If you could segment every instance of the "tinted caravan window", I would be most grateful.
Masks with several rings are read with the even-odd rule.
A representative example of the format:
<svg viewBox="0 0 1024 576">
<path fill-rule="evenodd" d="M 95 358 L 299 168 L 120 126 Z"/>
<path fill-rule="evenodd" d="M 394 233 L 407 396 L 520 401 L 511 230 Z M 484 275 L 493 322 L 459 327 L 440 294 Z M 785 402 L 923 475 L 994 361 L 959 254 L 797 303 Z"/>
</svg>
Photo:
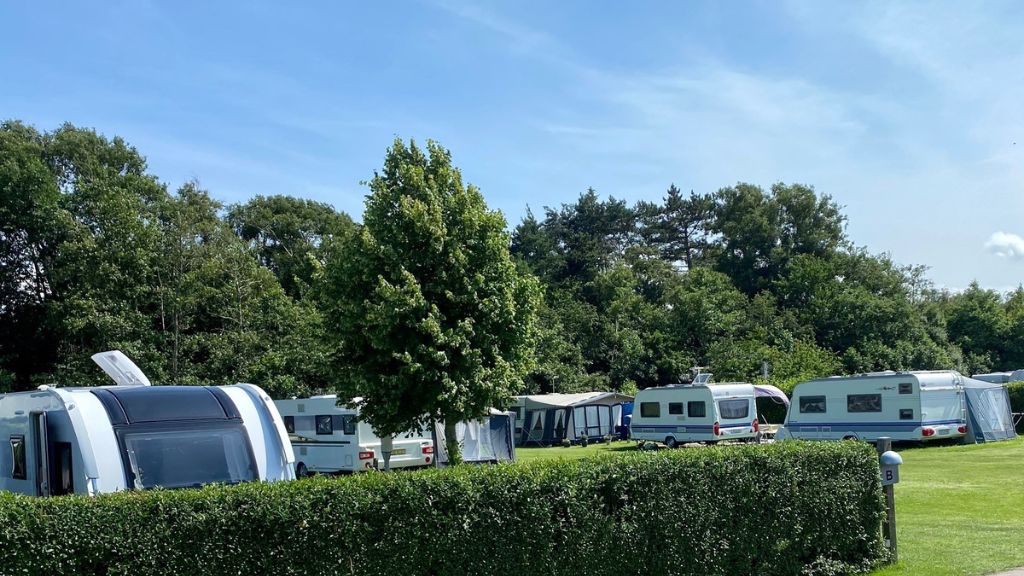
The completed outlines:
<svg viewBox="0 0 1024 576">
<path fill-rule="evenodd" d="M 746 399 L 737 399 L 735 400 L 723 400 L 718 402 L 718 407 L 722 419 L 743 419 L 748 418 L 749 414 L 750 402 Z"/>
<path fill-rule="evenodd" d="M 333 434 L 333 419 L 331 415 L 318 415 L 315 417 L 316 433 L 318 435 L 329 435 Z"/>
<path fill-rule="evenodd" d="M 285 428 L 286 428 L 286 432 L 291 433 L 295 433 L 295 420 L 294 416 L 285 416 L 283 417 Z"/>
<path fill-rule="evenodd" d="M 12 469 L 11 473 L 13 479 L 19 479 L 23 480 L 27 478 L 27 470 L 26 455 L 25 438 L 21 435 L 10 436 L 10 443 L 12 455 Z"/>
<path fill-rule="evenodd" d="M 704 401 L 690 401 L 687 406 L 688 416 L 694 418 L 700 418 L 706 416 L 706 406 Z"/>
<path fill-rule="evenodd" d="M 853 413 L 878 412 L 882 412 L 882 400 L 880 394 L 862 394 L 858 395 L 847 395 L 848 405 L 848 412 Z"/>
<path fill-rule="evenodd" d="M 649 418 L 654 418 L 660 416 L 660 403 L 656 402 L 641 402 L 640 407 L 640 413 L 642 417 Z"/>
<path fill-rule="evenodd" d="M 233 484 L 246 481 L 256 480 L 256 469 L 245 431 L 241 425 L 228 425 L 174 429 L 163 427 L 133 427 L 119 431 L 128 462 L 134 487 L 138 489 L 195 487 L 213 483 Z"/>
<path fill-rule="evenodd" d="M 684 415 L 683 403 L 679 402 L 668 403 L 668 411 L 670 415 Z"/>
<path fill-rule="evenodd" d="M 350 415 L 335 415 L 333 418 L 333 430 L 340 430 L 345 435 L 354 435 L 356 431 L 356 421 L 354 416 Z"/>
<path fill-rule="evenodd" d="M 802 396 L 799 400 L 799 409 L 800 413 L 826 413 L 826 396 Z"/>
</svg>

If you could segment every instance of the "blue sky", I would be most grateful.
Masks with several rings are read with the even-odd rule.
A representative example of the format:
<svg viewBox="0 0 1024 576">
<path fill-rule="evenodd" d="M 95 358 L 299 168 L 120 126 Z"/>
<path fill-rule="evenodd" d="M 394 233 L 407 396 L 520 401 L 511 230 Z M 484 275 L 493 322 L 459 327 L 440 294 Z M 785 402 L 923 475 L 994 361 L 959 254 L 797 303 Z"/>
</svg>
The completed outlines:
<svg viewBox="0 0 1024 576">
<path fill-rule="evenodd" d="M 218 199 L 235 203 L 257 194 L 288 194 L 326 201 L 358 217 L 366 189 L 359 183 L 371 177 L 393 137 L 436 139 L 449 148 L 464 174 L 514 225 L 526 211 L 571 201 L 587 187 L 628 200 L 658 199 L 670 183 L 705 193 L 743 180 L 767 187 L 776 181 L 808 183 L 845 206 L 852 240 L 904 263 L 927 265 L 936 284 L 956 289 L 976 279 L 988 287 L 1011 288 L 1024 278 L 1024 3 L 760 2 L 671 2 L 549 1 L 459 3 L 442 0 L 400 2 L 92 2 L 7 2 L 0 4 L 1 117 L 20 119 L 49 130 L 66 121 L 124 137 L 147 156 L 151 171 L 173 187 L 194 177 Z"/>
</svg>

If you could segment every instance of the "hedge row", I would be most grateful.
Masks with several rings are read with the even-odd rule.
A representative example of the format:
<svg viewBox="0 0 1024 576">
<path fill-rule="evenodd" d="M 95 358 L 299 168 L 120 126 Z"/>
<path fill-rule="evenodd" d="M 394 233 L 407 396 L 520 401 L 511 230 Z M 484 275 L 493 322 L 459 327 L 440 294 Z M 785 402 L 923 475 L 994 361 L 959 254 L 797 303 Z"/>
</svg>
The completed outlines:
<svg viewBox="0 0 1024 576">
<path fill-rule="evenodd" d="M 579 461 L 560 461 L 336 478 L 175 491 L 133 492 L 89 498 L 79 496 L 39 499 L 7 494 L 0 497 L 0 570 L 3 574 L 236 575 L 573 575 L 758 575 L 837 574 L 870 568 L 881 556 L 879 525 L 883 512 L 875 451 L 865 443 L 790 443 L 768 446 L 730 447 L 625 454 Z"/>
<path fill-rule="evenodd" d="M 1017 413 L 1024 413 L 1024 382 L 1012 382 L 1007 385 L 1010 397 L 1011 411 Z M 1023 420 L 1017 424 L 1016 431 L 1020 434 L 1024 434 L 1024 418 Z"/>
</svg>

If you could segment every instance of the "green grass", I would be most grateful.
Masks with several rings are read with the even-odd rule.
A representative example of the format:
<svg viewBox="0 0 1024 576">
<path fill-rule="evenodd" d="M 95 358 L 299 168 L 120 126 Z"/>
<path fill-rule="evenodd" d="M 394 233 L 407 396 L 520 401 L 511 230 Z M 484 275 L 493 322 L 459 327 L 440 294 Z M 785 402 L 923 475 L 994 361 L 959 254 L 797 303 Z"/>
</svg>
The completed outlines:
<svg viewBox="0 0 1024 576">
<path fill-rule="evenodd" d="M 875 576 L 908 576 L 983 575 L 1024 565 L 1024 439 L 1009 442 L 969 446 L 930 447 L 903 451 L 904 463 L 901 472 L 901 482 L 895 489 L 900 563 L 875 572 Z"/>
<path fill-rule="evenodd" d="M 901 450 L 904 460 L 901 472 L 901 483 L 896 486 L 897 520 L 900 563 L 875 572 L 872 576 L 979 576 L 1024 565 L 1024 438 L 1010 442 L 965 446 L 935 446 Z M 522 461 L 555 458 L 581 458 L 601 453 L 636 450 L 634 442 L 615 442 L 611 444 L 592 444 L 587 447 L 517 448 L 517 458 Z"/>
</svg>

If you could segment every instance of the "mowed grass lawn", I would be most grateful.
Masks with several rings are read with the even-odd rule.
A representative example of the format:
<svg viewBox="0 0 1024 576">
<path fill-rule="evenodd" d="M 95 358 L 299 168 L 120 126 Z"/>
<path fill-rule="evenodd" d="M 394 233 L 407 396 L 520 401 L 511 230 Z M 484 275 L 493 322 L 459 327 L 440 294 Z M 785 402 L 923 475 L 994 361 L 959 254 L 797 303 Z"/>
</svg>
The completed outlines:
<svg viewBox="0 0 1024 576">
<path fill-rule="evenodd" d="M 896 486 L 897 520 L 900 563 L 875 571 L 874 576 L 910 576 L 983 575 L 1024 565 L 1024 438 L 1009 442 L 963 446 L 935 446 L 899 450 L 905 460 L 901 472 L 901 483 Z M 516 457 L 522 461 L 551 458 L 581 458 L 599 453 L 635 450 L 635 442 L 616 442 L 611 444 L 592 444 L 588 447 L 518 448 Z"/>
</svg>

